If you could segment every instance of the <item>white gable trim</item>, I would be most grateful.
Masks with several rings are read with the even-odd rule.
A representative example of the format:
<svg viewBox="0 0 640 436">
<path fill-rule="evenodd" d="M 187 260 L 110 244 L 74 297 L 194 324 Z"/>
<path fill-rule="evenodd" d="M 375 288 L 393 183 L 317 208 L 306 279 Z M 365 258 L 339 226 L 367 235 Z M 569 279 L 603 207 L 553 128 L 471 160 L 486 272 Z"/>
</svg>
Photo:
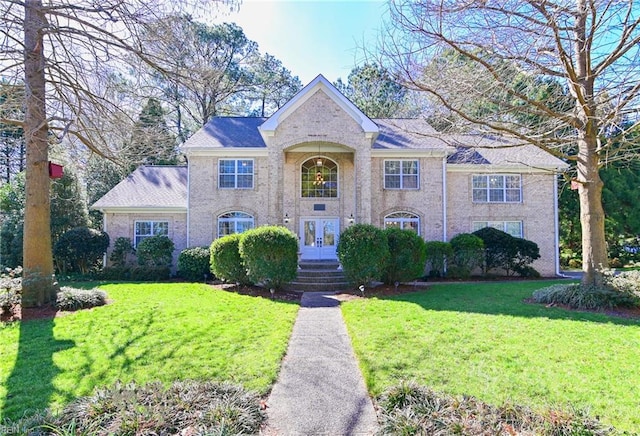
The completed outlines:
<svg viewBox="0 0 640 436">
<path fill-rule="evenodd" d="M 263 123 L 258 127 L 262 136 L 266 143 L 268 137 L 273 136 L 280 123 L 293 113 L 318 91 L 322 91 L 359 124 L 368 138 L 375 139 L 379 132 L 378 126 L 340 92 L 322 75 L 319 75 L 297 94 Z"/>
</svg>

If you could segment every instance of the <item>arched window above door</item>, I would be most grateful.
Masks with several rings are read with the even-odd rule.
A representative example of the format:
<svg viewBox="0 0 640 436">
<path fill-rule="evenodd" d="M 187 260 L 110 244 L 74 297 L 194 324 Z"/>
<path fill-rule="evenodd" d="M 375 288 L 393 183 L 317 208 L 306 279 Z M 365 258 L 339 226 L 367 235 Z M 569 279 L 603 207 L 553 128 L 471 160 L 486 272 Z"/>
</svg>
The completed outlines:
<svg viewBox="0 0 640 436">
<path fill-rule="evenodd" d="M 333 161 L 324 157 L 319 156 L 308 160 L 303 163 L 301 169 L 301 196 L 304 198 L 334 198 L 338 197 L 338 165 Z"/>
</svg>

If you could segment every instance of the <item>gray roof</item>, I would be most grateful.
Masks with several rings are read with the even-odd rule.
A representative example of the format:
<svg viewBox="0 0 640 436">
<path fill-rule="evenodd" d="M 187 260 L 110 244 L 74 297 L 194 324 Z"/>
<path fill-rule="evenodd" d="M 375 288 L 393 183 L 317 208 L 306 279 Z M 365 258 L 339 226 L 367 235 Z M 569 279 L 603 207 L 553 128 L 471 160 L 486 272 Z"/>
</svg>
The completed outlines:
<svg viewBox="0 0 640 436">
<path fill-rule="evenodd" d="M 258 128 L 268 118 L 254 117 L 214 117 L 204 127 L 196 132 L 182 145 L 182 149 L 197 148 L 241 148 L 246 147 L 265 148 L 266 146 Z M 377 149 L 428 149 L 432 148 L 447 149 L 447 144 L 437 138 L 437 132 L 425 121 L 421 119 L 374 119 L 373 122 L 380 128 L 380 133 L 372 148 Z"/>
<path fill-rule="evenodd" d="M 137 169 L 91 206 L 92 209 L 127 208 L 173 208 L 187 209 L 187 166 L 142 166 Z"/>
<path fill-rule="evenodd" d="M 374 149 L 413 149 L 418 150 L 433 149 L 448 150 L 450 146 L 440 139 L 440 134 L 436 131 L 423 119 L 373 119 L 379 128 L 379 134 L 373 146 Z"/>
<path fill-rule="evenodd" d="M 183 149 L 194 148 L 219 148 L 266 147 L 258 128 L 268 118 L 254 117 L 214 117 L 201 129 L 192 135 L 182 146 Z"/>
<path fill-rule="evenodd" d="M 477 134 L 479 135 L 460 135 L 452 136 L 449 143 L 456 147 L 456 152 L 449 156 L 447 160 L 447 164 L 462 164 L 516 166 L 528 166 L 532 168 L 565 168 L 567 164 L 551 154 L 531 144 L 516 143 L 504 138 Z"/>
</svg>

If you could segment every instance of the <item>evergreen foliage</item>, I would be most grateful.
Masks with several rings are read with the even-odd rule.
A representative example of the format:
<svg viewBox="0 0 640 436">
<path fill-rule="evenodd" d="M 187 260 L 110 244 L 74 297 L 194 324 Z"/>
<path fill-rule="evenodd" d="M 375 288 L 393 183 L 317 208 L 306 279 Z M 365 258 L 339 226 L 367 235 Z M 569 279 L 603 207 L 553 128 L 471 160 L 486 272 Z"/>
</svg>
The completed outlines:
<svg viewBox="0 0 640 436">
<path fill-rule="evenodd" d="M 281 226 L 263 226 L 243 232 L 239 245 L 239 251 L 247 271 L 248 278 L 255 283 L 260 283 L 271 289 L 279 289 L 287 283 L 295 279 L 297 275 L 298 259 L 298 240 L 296 235 L 286 228 Z"/>
<path fill-rule="evenodd" d="M 385 268 L 385 272 L 383 277 L 385 284 L 391 284 L 410 281 L 423 276 L 425 271 L 426 255 L 426 246 L 424 241 L 414 230 L 404 230 L 397 228 L 391 227 L 384 230 L 389 250 L 389 256 Z"/>
<path fill-rule="evenodd" d="M 433 277 L 443 277 L 445 273 L 445 268 L 448 262 L 453 256 L 453 249 L 451 243 L 440 241 L 429 241 L 425 243 L 426 253 L 426 260 L 428 267 L 429 275 Z"/>
<path fill-rule="evenodd" d="M 247 271 L 240 253 L 239 246 L 242 235 L 237 233 L 224 236 L 213 241 L 210 247 L 210 271 L 217 277 L 228 282 L 243 285 L 249 285 L 251 282 L 247 275 Z"/>
<path fill-rule="evenodd" d="M 104 232 L 86 227 L 76 227 L 62 234 L 54 246 L 53 253 L 57 268 L 61 273 L 76 272 L 86 274 L 93 268 L 98 266 L 109 245 L 109 236 Z"/>
<path fill-rule="evenodd" d="M 114 247 L 110 255 L 109 259 L 114 267 L 122 268 L 130 264 L 130 258 L 135 252 L 131 239 L 126 237 L 117 237 L 114 243 Z"/>
<path fill-rule="evenodd" d="M 178 257 L 178 274 L 179 276 L 191 281 L 202 281 L 211 276 L 210 269 L 210 252 L 209 247 L 193 247 L 182 250 Z"/>
<path fill-rule="evenodd" d="M 138 260 L 138 265 L 150 267 L 170 267 L 173 259 L 173 252 L 175 248 L 173 241 L 164 235 L 156 235 L 145 238 L 138 244 L 136 249 Z"/>
<path fill-rule="evenodd" d="M 529 266 L 532 262 L 540 257 L 538 246 L 534 242 L 520 238 L 516 238 L 501 230 L 490 227 L 485 227 L 473 233 L 484 241 L 484 270 L 485 274 L 492 269 L 502 269 L 509 275 L 514 272 L 518 273 L 523 276 L 535 276 L 538 274 Z"/>
<path fill-rule="evenodd" d="M 381 279 L 385 271 L 385 267 L 389 257 L 389 248 L 386 236 L 382 230 L 370 224 L 354 224 L 346 229 L 340 236 L 337 248 L 337 256 L 342 265 L 346 277 L 353 286 L 363 285 L 368 286 L 373 282 Z"/>
<path fill-rule="evenodd" d="M 450 242 L 453 252 L 451 263 L 451 267 L 448 272 L 448 275 L 461 278 L 468 278 L 474 269 L 482 265 L 483 257 L 484 244 L 481 238 L 474 234 L 462 233 L 452 238 Z"/>
</svg>

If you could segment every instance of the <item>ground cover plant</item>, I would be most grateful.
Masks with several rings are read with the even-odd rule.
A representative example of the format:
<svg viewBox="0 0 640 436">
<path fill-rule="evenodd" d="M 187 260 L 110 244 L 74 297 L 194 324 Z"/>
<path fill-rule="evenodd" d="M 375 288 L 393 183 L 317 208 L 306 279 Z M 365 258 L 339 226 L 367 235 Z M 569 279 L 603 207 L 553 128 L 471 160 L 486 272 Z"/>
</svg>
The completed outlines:
<svg viewBox="0 0 640 436">
<path fill-rule="evenodd" d="M 554 283 L 533 281 L 529 282 L 447 284 L 435 285 L 426 291 L 382 298 L 353 299 L 342 304 L 342 309 L 368 388 L 375 396 L 402 380 L 413 380 L 432 389 L 454 395 L 470 395 L 494 405 L 509 403 L 544 409 L 550 406 L 583 409 L 622 430 L 640 431 L 637 388 L 640 384 L 640 373 L 637 368 L 640 345 L 640 320 L 620 318 L 597 313 L 580 312 L 526 303 L 534 290 Z"/>
<path fill-rule="evenodd" d="M 239 386 L 223 383 L 187 381 L 178 381 L 167 387 L 157 381 L 143 385 L 117 383 L 111 387 L 99 390 L 93 395 L 77 399 L 65 407 L 63 411 L 55 415 L 45 411 L 5 424 L 4 428 L 7 433 L 36 436 L 91 435 L 112 435 L 117 436 L 134 435 L 216 435 L 257 434 L 266 417 L 261 407 L 260 397 L 255 392 L 249 392 Z"/>
<path fill-rule="evenodd" d="M 203 284 L 167 283 L 139 284 L 122 283 L 99 286 L 108 293 L 110 301 L 108 305 L 55 318 L 0 324 L 0 418 L 18 419 L 26 411 L 51 407 L 55 410 L 79 397 L 91 394 L 96 387 L 112 385 L 115 381 L 145 383 L 156 380 L 166 383 L 183 379 L 227 381 L 264 394 L 275 380 L 281 359 L 284 354 L 298 307 L 294 304 L 221 291 Z"/>
</svg>

